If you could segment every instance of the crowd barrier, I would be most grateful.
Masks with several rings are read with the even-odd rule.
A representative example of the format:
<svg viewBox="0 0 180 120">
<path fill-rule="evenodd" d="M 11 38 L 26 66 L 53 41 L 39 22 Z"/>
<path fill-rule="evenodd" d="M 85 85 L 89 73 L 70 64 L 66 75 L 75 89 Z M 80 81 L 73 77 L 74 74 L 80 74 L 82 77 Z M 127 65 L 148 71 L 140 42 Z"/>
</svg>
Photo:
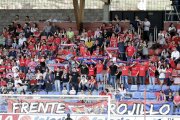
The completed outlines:
<svg viewBox="0 0 180 120">
<path fill-rule="evenodd" d="M 142 100 L 124 101 L 116 102 L 108 96 L 86 95 L 79 95 L 74 96 L 62 95 L 47 95 L 49 96 L 43 95 L 0 95 L 1 100 L 0 103 L 0 120 L 65 120 L 67 113 L 70 113 L 73 119 L 74 120 L 146 120 L 175 120 L 180 118 L 180 116 L 174 115 L 173 110 L 173 103 L 171 102 L 150 101 Z"/>
<path fill-rule="evenodd" d="M 95 22 L 84 22 L 82 25 L 83 28 L 87 30 L 91 30 L 94 31 L 98 28 L 96 27 L 101 27 L 103 23 L 107 24 L 106 25 L 106 27 L 108 27 L 110 23 L 112 23 L 114 25 L 118 23 L 122 28 L 124 30 L 128 29 L 130 24 L 130 22 L 126 21 L 116 22 L 110 22 L 105 23 L 105 22 L 93 21 Z M 55 24 L 54 25 L 61 28 L 65 28 L 67 30 L 70 26 L 72 29 L 72 30 L 76 31 L 77 29 L 76 22 L 51 22 L 51 24 Z M 39 30 L 42 31 L 47 24 L 47 22 L 45 21 L 30 21 L 30 23 L 29 21 L 30 25 L 34 23 L 37 23 Z M 21 24 L 21 25 L 26 24 L 24 23 L 26 22 L 22 21 L 17 22 Z"/>
</svg>

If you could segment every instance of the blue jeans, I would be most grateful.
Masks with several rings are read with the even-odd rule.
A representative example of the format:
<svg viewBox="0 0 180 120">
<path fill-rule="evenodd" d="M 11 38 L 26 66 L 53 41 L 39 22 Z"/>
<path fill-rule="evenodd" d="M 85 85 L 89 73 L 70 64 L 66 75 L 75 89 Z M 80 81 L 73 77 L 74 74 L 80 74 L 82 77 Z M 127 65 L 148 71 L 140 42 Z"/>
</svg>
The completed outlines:
<svg viewBox="0 0 180 120">
<path fill-rule="evenodd" d="M 68 93 L 70 89 L 70 85 L 69 82 L 63 82 L 63 87 L 66 86 Z"/>
<path fill-rule="evenodd" d="M 55 80 L 54 84 L 55 86 L 55 90 L 58 92 L 60 92 L 60 88 L 61 88 L 60 84 L 60 80 Z"/>
<path fill-rule="evenodd" d="M 103 75 L 101 74 L 96 74 L 96 81 L 98 82 L 102 82 L 103 80 Z"/>
<path fill-rule="evenodd" d="M 127 89 L 128 87 L 128 76 L 121 76 L 121 82 L 123 83 L 125 88 Z"/>
<path fill-rule="evenodd" d="M 151 85 L 155 85 L 155 77 L 149 77 L 149 82 Z"/>
<path fill-rule="evenodd" d="M 20 66 L 20 70 L 24 73 L 26 72 L 26 67 L 24 66 Z"/>
<path fill-rule="evenodd" d="M 132 83 L 133 85 L 137 85 L 137 76 L 132 76 Z"/>
<path fill-rule="evenodd" d="M 110 75 L 110 86 L 111 84 L 114 88 L 115 86 L 116 80 L 116 76 L 114 75 Z"/>
<path fill-rule="evenodd" d="M 139 76 L 140 83 L 141 85 L 145 85 L 145 76 Z"/>
</svg>

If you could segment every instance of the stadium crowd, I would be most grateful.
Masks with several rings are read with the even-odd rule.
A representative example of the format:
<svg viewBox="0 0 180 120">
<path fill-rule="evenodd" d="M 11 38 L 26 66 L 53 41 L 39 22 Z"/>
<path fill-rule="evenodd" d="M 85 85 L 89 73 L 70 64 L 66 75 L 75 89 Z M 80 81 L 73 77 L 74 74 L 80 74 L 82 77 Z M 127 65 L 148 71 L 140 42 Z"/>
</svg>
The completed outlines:
<svg viewBox="0 0 180 120">
<path fill-rule="evenodd" d="M 128 29 L 122 29 L 118 22 L 119 21 L 116 16 L 113 23 L 104 23 L 98 27 L 96 31 L 88 30 L 83 29 L 79 35 L 76 35 L 72 28 L 66 29 L 57 27 L 52 23 L 48 21 L 46 27 L 45 25 L 43 31 L 39 30 L 37 23 L 31 23 L 29 16 L 26 17 L 25 24 L 20 24 L 18 21 L 20 16 L 17 15 L 12 23 L 6 27 L 3 28 L 3 32 L 0 38 L 0 90 L 2 94 L 24 94 L 28 91 L 35 93 L 43 90 L 48 92 L 53 91 L 62 92 L 60 93 L 66 95 L 68 94 L 73 95 L 78 93 L 82 94 L 86 91 L 90 91 L 89 95 L 95 90 L 100 90 L 100 95 L 110 94 L 111 89 L 116 89 L 116 99 L 121 100 L 124 96 L 130 85 L 153 85 L 158 84 L 161 86 L 165 85 L 170 86 L 176 84 L 180 84 L 180 78 L 177 78 L 179 74 L 177 69 L 180 69 L 180 47 L 179 34 L 172 23 L 167 31 L 160 31 L 158 35 L 158 40 L 154 42 L 150 36 L 149 38 L 150 22 L 146 17 L 144 21 L 142 21 L 137 17 L 131 23 Z M 160 91 L 157 95 L 157 100 L 172 100 L 171 96 L 173 91 L 166 93 L 166 97 L 164 97 L 164 91 Z M 142 29 L 143 35 L 139 34 L 139 29 Z M 173 99 L 179 99 L 179 97 L 174 97 Z"/>
</svg>

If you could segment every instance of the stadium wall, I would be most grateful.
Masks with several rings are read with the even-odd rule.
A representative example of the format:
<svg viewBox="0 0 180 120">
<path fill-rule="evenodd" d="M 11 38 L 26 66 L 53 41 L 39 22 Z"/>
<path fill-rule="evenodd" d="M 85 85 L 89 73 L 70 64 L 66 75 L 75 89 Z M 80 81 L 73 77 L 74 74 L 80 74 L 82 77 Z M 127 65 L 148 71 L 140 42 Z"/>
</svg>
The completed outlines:
<svg viewBox="0 0 180 120">
<path fill-rule="evenodd" d="M 0 31 L 2 31 L 2 28 L 10 23 L 14 19 L 15 15 L 19 15 L 20 16 L 20 20 L 24 20 L 25 18 L 25 16 L 30 16 L 31 20 L 37 21 L 42 20 L 46 20 L 50 18 L 51 17 L 56 18 L 61 20 L 65 20 L 67 17 L 68 16 L 70 17 L 72 21 L 75 21 L 74 13 L 73 9 L 20 9 L 18 10 L 0 10 Z M 87 9 L 86 8 L 85 13 L 84 21 L 94 21 L 98 19 L 98 20 L 102 20 L 103 18 L 103 9 Z"/>
</svg>

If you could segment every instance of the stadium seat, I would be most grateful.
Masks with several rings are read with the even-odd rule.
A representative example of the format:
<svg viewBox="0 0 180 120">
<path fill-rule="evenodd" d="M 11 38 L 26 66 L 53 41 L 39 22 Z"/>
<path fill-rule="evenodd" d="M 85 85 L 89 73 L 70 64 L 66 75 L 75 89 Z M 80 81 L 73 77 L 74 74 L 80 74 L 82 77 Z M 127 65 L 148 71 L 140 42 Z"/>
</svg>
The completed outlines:
<svg viewBox="0 0 180 120">
<path fill-rule="evenodd" d="M 161 90 L 163 91 L 167 89 L 167 85 L 163 85 Z"/>
<path fill-rule="evenodd" d="M 41 91 L 36 94 L 43 95 L 47 95 L 47 92 L 43 91 Z"/>
<path fill-rule="evenodd" d="M 156 99 L 156 96 L 154 92 L 148 92 L 146 96 L 147 96 L 147 99 L 151 100 Z"/>
<path fill-rule="evenodd" d="M 139 87 L 139 91 L 142 92 L 146 90 L 147 90 L 146 85 L 140 85 Z"/>
<path fill-rule="evenodd" d="M 154 91 L 160 91 L 161 90 L 161 86 L 159 85 L 154 85 Z"/>
<path fill-rule="evenodd" d="M 134 99 L 142 99 L 143 97 L 141 92 L 133 92 L 132 97 Z"/>
<path fill-rule="evenodd" d="M 170 89 L 175 92 L 178 92 L 176 91 L 180 90 L 180 86 L 178 85 L 173 85 L 169 87 L 171 88 Z"/>
<path fill-rule="evenodd" d="M 53 92 L 53 95 L 61 95 L 61 92 Z"/>
<path fill-rule="evenodd" d="M 131 91 L 138 91 L 138 86 L 136 85 L 131 85 L 130 90 Z"/>
<path fill-rule="evenodd" d="M 28 95 L 32 94 L 32 92 L 28 91 L 26 91 L 27 96 Z"/>
<path fill-rule="evenodd" d="M 152 85 L 147 85 L 147 91 L 154 91 L 154 86 Z"/>
</svg>

